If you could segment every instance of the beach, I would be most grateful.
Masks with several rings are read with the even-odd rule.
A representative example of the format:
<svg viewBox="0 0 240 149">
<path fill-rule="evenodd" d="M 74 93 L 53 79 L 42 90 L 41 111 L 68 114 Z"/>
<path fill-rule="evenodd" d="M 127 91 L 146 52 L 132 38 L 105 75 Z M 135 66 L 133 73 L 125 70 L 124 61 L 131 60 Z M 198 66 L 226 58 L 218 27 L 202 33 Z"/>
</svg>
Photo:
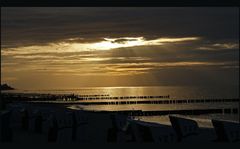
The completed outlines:
<svg viewBox="0 0 240 149">
<path fill-rule="evenodd" d="M 9 111 L 11 114 L 9 123 L 11 128 L 12 136 L 10 142 L 23 142 L 27 141 L 36 142 L 64 142 L 87 143 L 128 142 L 179 142 L 179 138 L 170 119 L 170 116 L 174 116 L 190 120 L 190 129 L 192 124 L 192 122 L 197 124 L 197 133 L 191 137 L 191 134 L 187 141 L 190 137 L 191 142 L 213 142 L 217 140 L 218 136 L 216 133 L 212 120 L 228 121 L 237 125 L 235 127 L 237 134 L 239 130 L 238 113 L 238 102 L 232 99 L 218 100 L 206 100 L 206 104 L 203 99 L 201 103 L 185 102 L 173 103 L 175 102 L 162 103 L 152 102 L 149 104 L 134 103 L 128 102 L 132 99 L 127 99 L 128 100 L 127 104 L 116 104 L 116 101 L 104 99 L 113 104 L 104 104 L 92 105 L 93 99 L 86 99 L 78 101 L 44 100 L 40 101 L 44 98 L 27 99 L 33 96 L 31 94 L 26 97 L 24 93 L 24 100 L 18 101 L 12 100 L 11 102 L 7 103 L 4 111 Z M 41 132 L 36 133 L 36 119 L 39 115 L 42 119 L 41 126 Z M 27 128 L 23 129 L 23 125 L 24 111 L 28 113 L 28 117 L 27 124 Z M 51 139 L 50 130 L 55 129 L 58 133 Z M 165 136 L 165 140 L 158 140 L 159 135 L 163 137 Z M 172 99 L 160 98 L 159 101 L 168 100 L 174 100 Z M 95 100 L 99 103 L 104 102 L 104 100 Z M 7 94 L 8 98 L 10 95 L 15 96 L 14 92 L 13 94 Z M 152 99 L 137 99 L 148 101 Z M 145 135 L 151 138 L 146 140 Z M 124 101 L 125 97 L 118 100 Z M 36 97 L 40 95 L 39 94 L 35 94 Z M 84 102 L 88 103 L 87 105 L 83 104 Z M 46 97 L 42 93 L 41 96 Z M 76 125 L 78 121 L 80 125 Z M 57 125 L 53 127 L 55 122 Z M 150 133 L 145 134 L 146 131 Z"/>
</svg>

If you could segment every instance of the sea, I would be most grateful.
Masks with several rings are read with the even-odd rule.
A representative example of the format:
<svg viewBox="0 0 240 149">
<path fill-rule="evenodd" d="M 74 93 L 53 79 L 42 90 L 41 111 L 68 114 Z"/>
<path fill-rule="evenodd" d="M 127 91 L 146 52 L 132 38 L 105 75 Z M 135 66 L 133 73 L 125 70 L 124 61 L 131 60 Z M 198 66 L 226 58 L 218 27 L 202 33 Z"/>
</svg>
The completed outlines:
<svg viewBox="0 0 240 149">
<path fill-rule="evenodd" d="M 225 98 L 228 99 L 235 98 L 239 99 L 239 86 L 136 86 L 130 87 L 89 87 L 70 89 L 59 89 L 37 90 L 19 90 L 7 91 L 14 93 L 39 94 L 64 94 L 87 95 L 104 95 L 117 97 L 122 96 L 165 96 L 169 95 L 170 96 L 169 100 L 174 99 L 178 100 L 179 99 L 221 99 Z M 239 103 L 235 102 L 218 102 L 214 103 L 199 103 L 165 104 L 128 104 L 122 105 L 118 104 L 108 105 L 83 105 L 77 104 L 71 105 L 67 105 L 67 108 L 76 110 L 97 111 L 112 111 L 135 110 L 149 111 L 168 110 L 191 109 L 226 108 L 237 108 L 239 112 Z M 238 113 L 236 114 L 230 113 L 215 114 L 193 115 L 184 115 L 197 121 L 198 121 L 199 125 L 205 127 L 212 127 L 211 123 L 211 119 L 218 119 L 238 122 L 240 118 Z M 134 118 L 144 121 L 160 123 L 170 125 L 169 117 L 165 115 L 163 116 L 138 116 Z M 138 100 L 136 99 L 125 99 L 128 100 Z M 150 100 L 149 98 L 144 100 Z"/>
<path fill-rule="evenodd" d="M 29 90 L 31 89 L 25 90 L 22 89 L 10 90 L 6 92 L 19 93 L 30 93 L 51 94 L 72 94 L 83 95 L 81 94 L 90 95 L 102 95 L 107 94 L 110 96 L 151 96 L 166 95 L 170 95 L 170 97 L 174 99 L 185 98 L 235 98 L 239 98 L 239 86 L 134 86 L 130 87 L 88 87 L 64 89 L 41 89 Z"/>
</svg>

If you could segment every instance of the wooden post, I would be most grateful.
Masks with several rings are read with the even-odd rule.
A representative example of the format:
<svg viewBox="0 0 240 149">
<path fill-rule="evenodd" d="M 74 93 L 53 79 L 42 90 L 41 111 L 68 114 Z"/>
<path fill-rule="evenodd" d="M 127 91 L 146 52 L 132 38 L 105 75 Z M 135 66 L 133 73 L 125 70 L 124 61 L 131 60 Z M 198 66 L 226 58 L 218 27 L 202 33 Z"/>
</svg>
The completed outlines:
<svg viewBox="0 0 240 149">
<path fill-rule="evenodd" d="M 239 119 L 239 124 L 240 122 L 240 99 L 239 101 L 239 105 L 238 109 Z"/>
</svg>

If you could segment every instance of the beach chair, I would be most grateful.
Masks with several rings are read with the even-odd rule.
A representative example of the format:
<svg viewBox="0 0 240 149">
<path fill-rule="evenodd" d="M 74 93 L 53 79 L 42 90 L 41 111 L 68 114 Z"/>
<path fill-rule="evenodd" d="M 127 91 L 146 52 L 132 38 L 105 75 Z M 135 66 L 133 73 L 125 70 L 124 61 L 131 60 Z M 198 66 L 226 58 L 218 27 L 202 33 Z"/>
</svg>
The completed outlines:
<svg viewBox="0 0 240 149">
<path fill-rule="evenodd" d="M 199 128 L 197 122 L 193 120 L 180 117 L 175 116 L 171 116 L 171 114 L 169 117 L 171 124 L 177 135 L 178 139 L 178 141 L 184 141 L 182 140 L 187 139 L 193 136 L 197 136 L 199 133 Z"/>
<path fill-rule="evenodd" d="M 86 127 L 87 129 L 88 120 L 87 113 L 83 111 L 76 111 L 75 113 L 74 111 L 73 120 L 73 140 L 77 142 L 87 142 L 87 134 Z"/>
<path fill-rule="evenodd" d="M 56 142 L 57 140 L 58 134 L 58 130 L 57 121 L 55 116 L 52 112 L 52 115 L 51 113 L 47 121 L 48 123 L 46 124 L 49 124 L 44 126 L 47 128 L 43 128 L 43 130 L 47 129 L 47 141 L 50 142 Z"/>
<path fill-rule="evenodd" d="M 40 110 L 36 109 L 34 111 L 28 112 L 30 113 L 29 116 L 30 114 L 29 119 L 29 130 L 35 133 L 42 133 L 42 130 L 43 118 Z"/>
<path fill-rule="evenodd" d="M 0 142 L 11 142 L 12 140 L 13 135 L 12 128 L 10 126 L 10 120 L 11 112 L 9 111 L 1 111 L 0 120 Z"/>
<path fill-rule="evenodd" d="M 11 113 L 10 122 L 11 127 L 15 129 L 20 129 L 21 127 L 21 123 L 22 119 L 21 118 L 21 114 L 19 109 L 11 109 Z"/>
<path fill-rule="evenodd" d="M 153 142 L 153 139 L 150 128 L 145 126 L 141 124 L 140 124 L 138 120 L 129 120 L 130 124 L 130 126 L 129 126 L 131 130 L 133 138 L 133 142 Z"/>
<path fill-rule="evenodd" d="M 72 113 L 65 112 L 67 113 L 64 113 L 60 115 L 58 115 L 57 119 L 56 117 L 57 127 L 57 142 L 72 142 L 72 136 L 73 126 L 73 122 Z"/>
<path fill-rule="evenodd" d="M 29 128 L 29 113 L 27 109 L 24 108 L 20 110 L 21 118 L 21 128 L 24 130 L 28 130 Z"/>
<path fill-rule="evenodd" d="M 111 115 L 110 116 L 110 117 L 112 121 L 112 126 L 114 126 L 110 129 L 112 130 L 109 130 L 111 134 L 109 134 L 109 141 L 112 142 L 130 142 L 132 139 L 131 133 L 129 133 L 128 124 L 129 124 L 128 120 L 128 116 L 127 115 L 119 114 L 113 114 Z"/>
<path fill-rule="evenodd" d="M 177 142 L 177 136 L 172 127 L 170 126 L 158 124 L 160 125 L 156 127 L 150 127 L 150 132 L 151 130 L 152 137 L 155 143 L 173 143 Z"/>
<path fill-rule="evenodd" d="M 130 120 L 130 125 L 133 130 L 134 138 L 136 142 L 146 142 L 165 143 L 170 143 L 177 142 L 177 136 L 172 128 L 169 126 L 156 123 L 140 121 L 141 120 Z"/>
<path fill-rule="evenodd" d="M 50 127 L 53 127 L 53 123 L 54 119 L 53 121 L 54 114 L 54 110 L 52 110 L 47 108 L 45 109 L 41 109 L 42 123 L 42 133 L 44 134 L 48 134 Z"/>
<path fill-rule="evenodd" d="M 125 115 L 116 114 L 115 117 L 116 126 L 118 130 L 122 131 L 126 131 L 127 129 L 128 123 L 127 119 L 128 121 L 128 117 L 129 116 Z"/>
<path fill-rule="evenodd" d="M 214 129 L 216 133 L 217 137 L 216 141 L 221 142 L 239 142 L 240 140 L 240 124 L 236 122 L 225 121 L 219 120 L 214 120 L 213 118 L 212 123 L 214 127 Z"/>
<path fill-rule="evenodd" d="M 21 128 L 22 118 L 21 112 L 24 108 L 24 106 L 19 104 L 13 105 L 9 104 L 7 109 L 10 111 L 11 111 L 10 123 L 11 127 L 11 128 L 15 129 L 19 129 Z"/>
<path fill-rule="evenodd" d="M 112 122 L 111 124 L 110 114 L 106 113 L 96 112 L 87 112 L 88 120 L 88 124 L 86 126 L 86 139 L 88 143 L 106 143 L 108 140 L 108 132 L 111 127 L 112 129 Z"/>
</svg>

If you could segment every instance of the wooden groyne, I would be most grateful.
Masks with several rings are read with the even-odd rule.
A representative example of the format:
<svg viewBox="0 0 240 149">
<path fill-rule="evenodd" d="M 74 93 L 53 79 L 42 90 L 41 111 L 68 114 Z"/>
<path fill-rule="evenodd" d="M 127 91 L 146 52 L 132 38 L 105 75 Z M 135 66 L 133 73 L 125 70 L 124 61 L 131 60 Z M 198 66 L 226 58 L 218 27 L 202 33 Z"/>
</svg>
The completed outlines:
<svg viewBox="0 0 240 149">
<path fill-rule="evenodd" d="M 165 99 L 163 98 L 168 99 L 170 98 L 170 95 L 165 95 L 167 96 L 115 96 L 101 97 L 91 96 L 87 96 L 81 97 L 83 96 L 78 96 L 78 99 L 76 100 L 117 100 L 121 99 L 119 100 L 124 99 Z"/>
<path fill-rule="evenodd" d="M 101 97 L 102 98 L 111 96 L 108 94 L 99 94 L 91 95 L 83 94 L 81 95 L 77 95 L 78 98 L 94 98 L 99 97 L 97 98 Z"/>
<path fill-rule="evenodd" d="M 73 95 L 75 94 L 67 95 L 37 95 L 35 96 L 22 94 L 24 95 L 14 94 L 1 94 L 1 98 L 2 98 L 7 102 L 15 102 L 13 101 L 21 102 L 30 101 L 28 102 L 43 103 L 64 104 L 71 104 L 92 105 L 115 105 L 136 104 L 176 104 L 207 103 L 213 103 L 236 102 L 240 102 L 240 98 L 212 98 L 190 99 L 171 99 L 169 95 L 163 96 L 109 96 L 108 94 L 84 95 Z"/>
<path fill-rule="evenodd" d="M 65 94 L 58 95 L 52 94 L 36 94 L 28 93 L 30 94 L 24 93 L 5 93 L 0 95 L 2 96 L 2 97 L 9 100 L 18 100 L 22 101 L 24 100 L 47 101 L 76 101 L 101 100 L 121 100 L 125 99 L 129 100 L 142 99 L 170 99 L 170 95 L 160 96 L 111 96 L 108 94 L 103 94 L 87 95 L 83 95 Z"/>
<path fill-rule="evenodd" d="M 239 111 L 238 108 L 222 108 L 224 109 L 219 108 L 217 109 L 197 109 L 179 110 L 167 110 L 151 111 L 133 110 L 115 111 L 102 111 L 102 113 L 106 113 L 110 112 L 111 113 L 115 113 L 127 115 L 132 116 L 156 116 L 165 115 L 174 114 L 191 115 L 209 114 L 238 114 Z"/>
<path fill-rule="evenodd" d="M 232 98 L 234 99 L 177 99 L 159 100 L 126 100 L 122 101 L 118 100 L 114 101 L 100 101 L 102 102 L 96 101 L 90 101 L 86 102 L 82 101 L 74 102 L 66 102 L 66 104 L 73 104 L 90 105 L 117 105 L 134 104 L 183 104 L 200 103 L 213 103 L 230 102 L 239 102 L 240 100 L 236 98 Z"/>
</svg>

